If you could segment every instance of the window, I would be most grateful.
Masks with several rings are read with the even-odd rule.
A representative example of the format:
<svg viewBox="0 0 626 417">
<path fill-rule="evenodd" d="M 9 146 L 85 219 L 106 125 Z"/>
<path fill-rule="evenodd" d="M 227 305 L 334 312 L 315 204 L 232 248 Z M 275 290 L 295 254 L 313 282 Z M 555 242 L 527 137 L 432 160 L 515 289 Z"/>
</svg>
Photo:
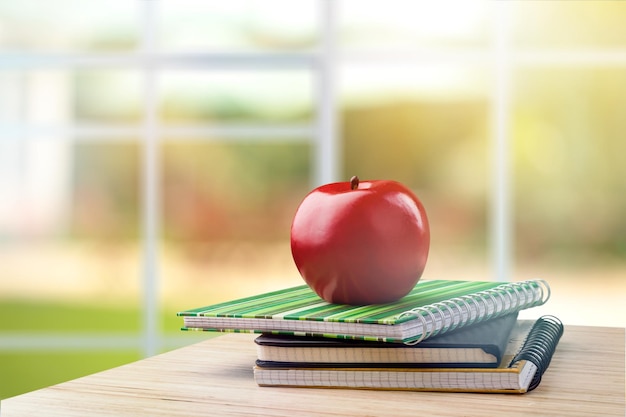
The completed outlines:
<svg viewBox="0 0 626 417">
<path fill-rule="evenodd" d="M 300 199 L 315 185 L 358 175 L 362 178 L 392 178 L 411 186 L 426 204 L 434 235 L 425 278 L 524 280 L 539 275 L 554 284 L 553 299 L 545 308 L 572 324 L 624 325 L 622 313 L 609 317 L 589 315 L 624 293 L 624 190 L 623 137 L 626 103 L 626 5 L 609 1 L 547 2 L 314 0 L 301 1 L 117 0 L 106 2 L 68 0 L 0 2 L 0 317 L 0 373 L 17 381 L 1 398 L 206 338 L 180 333 L 175 312 L 188 307 L 301 283 L 289 254 L 289 223 Z M 589 304 L 589 310 L 570 308 Z"/>
</svg>

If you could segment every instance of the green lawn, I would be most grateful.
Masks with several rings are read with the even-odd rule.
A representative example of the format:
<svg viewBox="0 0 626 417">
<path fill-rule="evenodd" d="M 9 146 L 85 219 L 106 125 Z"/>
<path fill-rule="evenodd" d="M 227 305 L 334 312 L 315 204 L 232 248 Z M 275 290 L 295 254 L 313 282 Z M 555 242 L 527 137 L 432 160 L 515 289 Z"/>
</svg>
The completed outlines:
<svg viewBox="0 0 626 417">
<path fill-rule="evenodd" d="M 57 333 L 77 335 L 100 333 L 136 336 L 141 330 L 141 318 L 138 307 L 108 306 L 100 306 L 93 304 L 74 304 L 21 300 L 0 300 L 0 338 L 27 332 L 32 335 L 39 333 L 53 336 Z M 140 359 L 142 353 L 136 349 L 106 350 L 51 350 L 42 345 L 41 349 L 30 349 L 22 351 L 0 349 L 0 399 L 16 395 Z M 163 332 L 169 335 L 180 335 L 181 319 L 175 316 L 175 311 L 164 311 L 161 320 Z"/>
<path fill-rule="evenodd" d="M 139 359 L 139 352 L 60 352 L 30 351 L 26 353 L 14 352 L 0 352 L 0 399 L 6 398 L 23 393 L 113 367 Z"/>
</svg>

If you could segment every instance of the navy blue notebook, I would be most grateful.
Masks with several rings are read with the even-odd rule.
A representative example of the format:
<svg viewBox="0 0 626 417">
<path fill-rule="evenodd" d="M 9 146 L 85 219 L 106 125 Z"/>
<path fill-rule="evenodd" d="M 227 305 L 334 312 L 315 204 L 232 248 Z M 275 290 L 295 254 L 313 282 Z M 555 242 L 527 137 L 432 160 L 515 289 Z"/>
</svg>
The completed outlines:
<svg viewBox="0 0 626 417">
<path fill-rule="evenodd" d="M 379 366 L 392 367 L 441 367 L 496 368 L 501 362 L 512 330 L 517 320 L 517 312 L 427 339 L 415 345 L 409 345 L 326 338 L 320 338 L 264 334 L 255 339 L 257 347 L 257 365 L 264 366 L 350 367 L 362 366 L 373 367 Z"/>
</svg>

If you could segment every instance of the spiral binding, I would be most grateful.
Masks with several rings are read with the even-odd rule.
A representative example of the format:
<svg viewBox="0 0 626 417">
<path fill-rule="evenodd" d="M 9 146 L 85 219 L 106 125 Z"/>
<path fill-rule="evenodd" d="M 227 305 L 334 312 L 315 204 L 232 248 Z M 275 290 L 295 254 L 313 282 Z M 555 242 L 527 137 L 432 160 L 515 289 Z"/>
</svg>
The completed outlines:
<svg viewBox="0 0 626 417">
<path fill-rule="evenodd" d="M 549 300 L 551 294 L 549 284 L 544 280 L 529 280 L 525 281 L 504 283 L 493 288 L 439 302 L 405 311 L 397 317 L 400 318 L 410 314 L 420 320 L 423 331 L 419 338 L 406 344 L 411 345 L 416 344 L 431 336 L 458 328 L 501 316 L 513 312 L 543 304 Z"/>
<path fill-rule="evenodd" d="M 564 331 L 564 327 L 561 321 L 553 316 L 547 315 L 541 317 L 534 323 L 520 349 L 508 366 L 510 366 L 522 360 L 526 360 L 532 362 L 537 368 L 529 387 L 528 391 L 535 389 L 540 383 L 543 374 L 549 366 L 557 345 Z"/>
</svg>

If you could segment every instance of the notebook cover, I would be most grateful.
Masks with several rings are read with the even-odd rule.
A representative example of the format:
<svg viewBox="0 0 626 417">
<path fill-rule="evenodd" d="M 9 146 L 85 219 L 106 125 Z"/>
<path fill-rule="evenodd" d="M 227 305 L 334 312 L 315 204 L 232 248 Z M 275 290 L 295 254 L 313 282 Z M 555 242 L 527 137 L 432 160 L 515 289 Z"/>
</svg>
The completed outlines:
<svg viewBox="0 0 626 417">
<path fill-rule="evenodd" d="M 308 286 L 304 285 L 203 307 L 177 312 L 184 320 L 183 330 L 218 331 L 256 333 L 279 332 L 283 334 L 404 343 L 415 343 L 445 331 L 450 327 L 457 328 L 543 304 L 549 299 L 550 292 L 547 283 L 542 280 L 503 283 L 486 281 L 421 280 L 408 295 L 393 303 L 357 306 L 327 303 L 316 295 Z"/>
</svg>

